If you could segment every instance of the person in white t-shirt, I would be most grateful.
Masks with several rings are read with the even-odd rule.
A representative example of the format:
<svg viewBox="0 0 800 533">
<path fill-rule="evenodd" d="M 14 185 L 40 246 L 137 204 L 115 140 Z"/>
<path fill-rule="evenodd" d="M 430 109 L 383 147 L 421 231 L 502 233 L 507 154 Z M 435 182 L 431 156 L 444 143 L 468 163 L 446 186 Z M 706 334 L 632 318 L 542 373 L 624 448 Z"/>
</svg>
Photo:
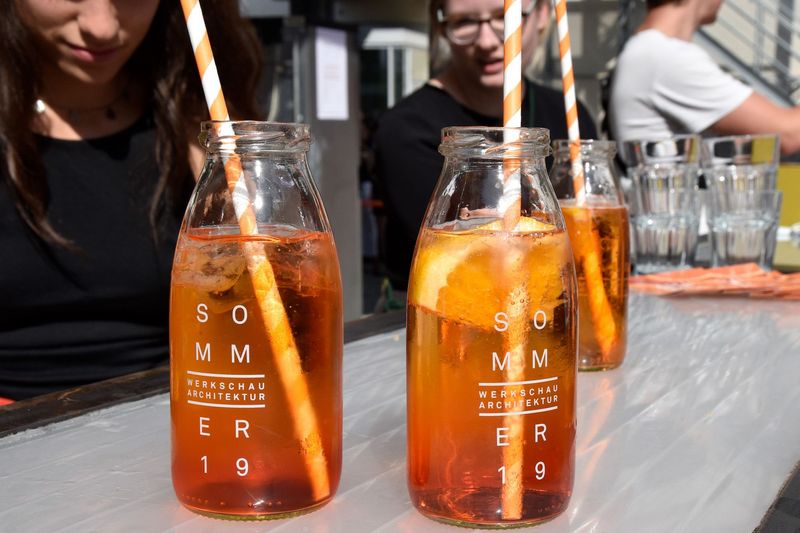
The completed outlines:
<svg viewBox="0 0 800 533">
<path fill-rule="evenodd" d="M 648 11 L 645 20 L 625 46 L 618 60 L 611 91 L 609 118 L 612 134 L 616 140 L 655 139 L 683 133 L 697 133 L 709 135 L 727 135 L 751 133 L 780 133 L 782 153 L 789 154 L 800 151 L 800 108 L 785 108 L 777 105 L 723 71 L 701 47 L 690 41 L 699 26 L 714 23 L 723 0 L 647 0 Z"/>
</svg>

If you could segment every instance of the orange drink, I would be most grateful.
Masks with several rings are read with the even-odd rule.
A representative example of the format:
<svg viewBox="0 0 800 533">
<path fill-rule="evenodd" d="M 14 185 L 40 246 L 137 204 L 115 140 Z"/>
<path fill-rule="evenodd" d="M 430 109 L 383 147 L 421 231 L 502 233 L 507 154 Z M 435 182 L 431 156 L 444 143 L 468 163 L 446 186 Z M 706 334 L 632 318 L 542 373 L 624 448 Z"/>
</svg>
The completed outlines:
<svg viewBox="0 0 800 533">
<path fill-rule="evenodd" d="M 576 206 L 574 200 L 562 200 L 561 205 L 573 249 L 578 282 L 579 318 L 579 369 L 584 370 L 605 370 L 615 368 L 623 362 L 626 349 L 627 300 L 630 263 L 629 225 L 627 208 L 620 205 L 606 205 Z"/>
<path fill-rule="evenodd" d="M 173 484 L 180 502 L 201 514 L 231 518 L 262 518 L 283 517 L 308 511 L 330 500 L 338 485 L 341 463 L 342 402 L 341 397 L 342 325 L 341 281 L 331 232 L 300 230 L 284 226 L 259 227 L 258 235 L 242 236 L 237 226 L 188 229 L 180 238 L 173 266 L 170 321 Z M 259 309 L 260 291 L 255 290 L 243 251 L 246 245 L 249 254 L 256 250 L 265 255 L 272 268 L 300 359 L 300 375 L 293 378 L 307 381 L 308 401 L 317 422 L 312 438 L 299 442 L 293 427 L 298 423 L 291 415 L 287 377 L 279 374 L 273 349 Z M 322 457 L 327 473 L 326 492 L 319 494 L 313 489 L 307 465 L 309 456 Z"/>
<path fill-rule="evenodd" d="M 410 277 L 407 326 L 408 382 L 408 483 L 412 502 L 424 515 L 453 524 L 498 527 L 529 524 L 550 519 L 565 509 L 572 491 L 575 429 L 576 325 L 575 292 L 572 257 L 566 232 L 556 226 L 523 215 L 511 231 L 504 229 L 502 220 L 471 219 L 421 229 Z"/>
</svg>

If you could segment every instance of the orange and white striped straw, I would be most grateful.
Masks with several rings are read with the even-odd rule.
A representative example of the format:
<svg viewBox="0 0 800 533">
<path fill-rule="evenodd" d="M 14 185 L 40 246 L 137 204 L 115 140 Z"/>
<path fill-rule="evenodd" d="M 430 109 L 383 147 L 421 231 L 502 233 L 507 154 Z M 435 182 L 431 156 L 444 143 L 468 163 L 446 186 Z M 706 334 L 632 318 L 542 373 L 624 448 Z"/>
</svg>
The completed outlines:
<svg viewBox="0 0 800 533">
<path fill-rule="evenodd" d="M 519 128 L 521 124 L 522 86 L 522 59 L 521 55 L 522 39 L 522 17 L 521 0 L 504 0 L 504 69 L 503 92 L 503 123 L 505 128 Z M 498 211 L 503 216 L 505 229 L 509 230 L 516 226 L 520 215 L 520 205 L 521 193 L 519 160 L 508 160 L 505 166 L 503 190 L 503 194 L 498 205 Z M 520 132 L 515 130 L 506 130 L 504 134 L 504 143 L 512 143 L 518 141 Z"/>
<path fill-rule="evenodd" d="M 522 42 L 522 17 L 521 0 L 505 0 L 504 7 L 504 82 L 503 121 L 505 127 L 521 127 L 522 88 L 522 58 L 521 54 Z"/>
<path fill-rule="evenodd" d="M 304 447 L 305 466 L 310 479 L 315 500 L 330 496 L 330 482 L 316 418 L 311 401 L 308 385 L 303 375 L 300 358 L 282 300 L 279 294 L 272 267 L 261 246 L 256 243 L 241 243 L 262 319 L 266 329 L 280 380 L 287 396 L 287 402 L 292 415 L 295 437 Z M 211 119 L 217 121 L 230 121 L 199 0 L 181 0 L 187 26 Z M 240 160 L 237 156 L 230 156 L 225 163 L 225 174 L 241 233 L 245 235 L 257 235 L 258 231 L 255 211 L 248 192 Z M 220 135 L 235 135 L 231 123 L 222 123 L 220 127 Z"/>
<path fill-rule="evenodd" d="M 559 44 L 559 48 L 562 76 L 562 84 L 566 113 L 566 117 L 568 132 L 568 138 L 570 142 L 570 157 L 572 165 L 573 185 L 577 206 L 585 204 L 584 178 L 581 157 L 581 149 L 577 101 L 575 89 L 575 82 L 571 50 L 571 44 L 569 31 L 566 0 L 553 0 L 555 9 Z"/>
<path fill-rule="evenodd" d="M 586 206 L 585 179 L 582 160 L 577 101 L 568 22 L 566 0 L 554 0 L 555 7 L 561 64 L 563 89 L 569 140 L 575 202 L 577 207 Z M 586 240 L 582 247 L 584 255 L 581 267 L 586 277 L 589 305 L 595 324 L 596 333 L 604 355 L 609 353 L 617 341 L 617 329 L 603 282 L 601 246 L 596 233 L 591 230 L 591 220 L 581 222 L 589 229 L 583 236 Z"/>
<path fill-rule="evenodd" d="M 503 123 L 505 128 L 521 128 L 522 88 L 522 9 L 521 0 L 504 0 L 504 76 Z M 510 414 L 503 417 L 503 426 L 508 428 L 508 440 L 503 449 L 503 474 L 501 497 L 501 517 L 506 520 L 519 520 L 522 516 L 523 492 L 523 463 L 524 425 L 522 415 Z M 513 272 L 520 262 L 519 251 L 512 248 L 508 251 L 507 264 L 510 271 L 506 277 L 512 284 L 504 306 L 511 323 L 504 340 L 504 351 L 511 354 L 510 364 L 504 373 L 504 381 L 511 383 L 524 381 L 524 357 L 523 350 L 527 334 L 525 328 L 527 309 L 527 301 L 522 287 L 514 282 L 518 277 L 518 272 Z M 504 161 L 503 193 L 497 207 L 503 218 L 504 229 L 510 232 L 517 226 L 521 215 L 521 160 L 512 156 Z M 519 129 L 504 130 L 504 144 L 518 142 L 520 135 Z"/>
</svg>

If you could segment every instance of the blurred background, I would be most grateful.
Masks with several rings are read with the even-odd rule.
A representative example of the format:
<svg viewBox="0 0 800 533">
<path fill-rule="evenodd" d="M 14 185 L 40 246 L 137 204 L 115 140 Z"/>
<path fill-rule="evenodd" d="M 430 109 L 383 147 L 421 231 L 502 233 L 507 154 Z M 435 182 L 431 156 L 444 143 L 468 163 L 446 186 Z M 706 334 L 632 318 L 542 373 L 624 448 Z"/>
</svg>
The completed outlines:
<svg viewBox="0 0 800 533">
<path fill-rule="evenodd" d="M 386 293 L 381 300 L 382 269 L 380 264 L 382 212 L 371 169 L 371 135 L 380 114 L 424 83 L 436 67 L 428 53 L 427 0 L 240 0 L 241 11 L 255 23 L 266 51 L 267 67 L 261 102 L 272 120 L 310 123 L 314 140 L 310 156 L 311 167 L 333 226 L 342 267 L 346 321 L 374 311 L 377 304 L 385 307 Z M 695 38 L 719 64 L 763 94 L 785 105 L 795 104 L 800 86 L 800 0 L 725 0 L 717 22 L 700 30 Z M 604 90 L 617 53 L 644 15 L 644 0 L 570 0 L 568 7 L 578 97 L 588 106 L 598 125 L 604 122 Z M 546 43 L 529 68 L 529 76 L 557 88 L 561 87 L 556 34 L 550 30 Z M 795 187 L 793 194 L 785 194 L 784 210 L 800 210 L 800 183 L 790 169 L 781 172 L 779 188 Z"/>
</svg>

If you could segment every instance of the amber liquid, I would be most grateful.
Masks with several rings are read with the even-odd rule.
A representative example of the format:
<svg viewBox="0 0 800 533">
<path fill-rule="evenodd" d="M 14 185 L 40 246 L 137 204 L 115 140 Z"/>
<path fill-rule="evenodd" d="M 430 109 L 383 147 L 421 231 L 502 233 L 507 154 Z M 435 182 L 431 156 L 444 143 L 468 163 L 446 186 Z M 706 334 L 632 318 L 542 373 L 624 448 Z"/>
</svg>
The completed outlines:
<svg viewBox="0 0 800 533">
<path fill-rule="evenodd" d="M 341 464 L 342 413 L 341 372 L 343 342 L 341 284 L 335 248 L 330 234 L 261 227 L 261 235 L 250 237 L 237 236 L 238 228 L 196 230 L 181 235 L 173 267 L 170 324 L 171 370 L 172 466 L 174 488 L 180 502 L 194 511 L 218 517 L 244 519 L 283 517 L 310 510 L 329 501 L 338 486 Z M 263 251 L 271 264 L 300 358 L 301 377 L 307 384 L 319 438 L 316 442 L 299 442 L 284 383 L 277 365 L 242 251 L 245 240 Z M 306 465 L 309 454 L 319 457 L 321 448 L 329 485 L 328 493 L 315 495 Z"/>
<path fill-rule="evenodd" d="M 514 527 L 548 520 L 565 510 L 572 492 L 575 430 L 576 316 L 571 254 L 565 232 L 506 234 L 487 232 L 451 232 L 423 228 L 412 268 L 408 313 L 408 484 L 412 502 L 424 515 L 449 523 L 482 527 Z M 447 284 L 433 297 L 426 293 L 417 294 L 422 277 L 437 270 L 426 265 L 425 249 L 441 256 L 457 257 L 460 264 L 446 276 Z M 511 483 L 515 459 L 521 459 L 518 514 L 504 495 Z M 520 453 L 515 458 L 511 452 L 515 445 Z"/>
<path fill-rule="evenodd" d="M 580 207 L 562 202 L 561 206 L 569 233 L 575 260 L 578 283 L 579 305 L 579 370 L 607 370 L 619 366 L 624 360 L 626 348 L 628 281 L 630 266 L 629 222 L 627 209 L 623 206 L 594 207 Z M 600 277 L 592 275 L 589 254 L 593 254 L 598 260 Z"/>
</svg>

